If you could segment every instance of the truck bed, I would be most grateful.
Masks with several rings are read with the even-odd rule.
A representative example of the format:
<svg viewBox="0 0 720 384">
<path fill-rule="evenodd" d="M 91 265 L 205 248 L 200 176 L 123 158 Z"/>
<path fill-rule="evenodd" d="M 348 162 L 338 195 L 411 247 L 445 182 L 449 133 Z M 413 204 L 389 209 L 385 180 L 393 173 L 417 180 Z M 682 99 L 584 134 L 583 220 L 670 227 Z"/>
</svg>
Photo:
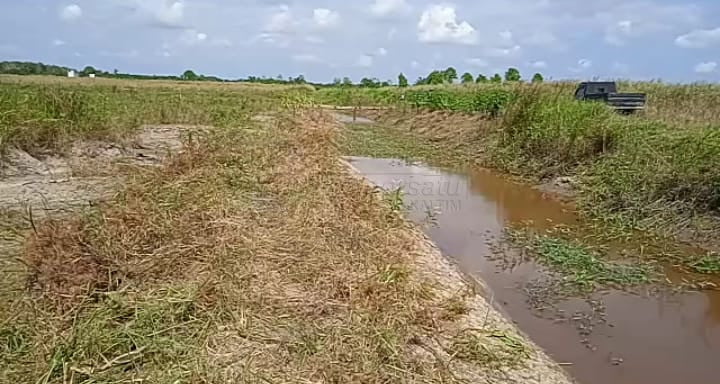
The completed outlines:
<svg viewBox="0 0 720 384">
<path fill-rule="evenodd" d="M 607 95 L 607 104 L 616 109 L 629 110 L 635 110 L 644 109 L 646 102 L 646 95 L 642 93 L 612 93 Z"/>
</svg>

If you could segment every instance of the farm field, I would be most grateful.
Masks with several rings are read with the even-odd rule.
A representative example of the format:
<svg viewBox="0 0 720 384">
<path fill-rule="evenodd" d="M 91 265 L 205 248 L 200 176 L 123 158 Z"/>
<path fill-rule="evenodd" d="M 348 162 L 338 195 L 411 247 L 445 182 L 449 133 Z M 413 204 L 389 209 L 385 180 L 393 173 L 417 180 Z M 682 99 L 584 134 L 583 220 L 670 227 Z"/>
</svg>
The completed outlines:
<svg viewBox="0 0 720 384">
<path fill-rule="evenodd" d="M 162 382 L 495 382 L 580 383 L 707 381 L 719 372 L 707 360 L 720 346 L 718 307 L 720 175 L 719 87 L 621 83 L 622 90 L 649 92 L 649 110 L 633 116 L 619 116 L 601 104 L 574 102 L 571 84 L 518 84 L 364 89 L 354 88 L 100 79 L 75 79 L 5 76 L 0 78 L 0 262 L 4 279 L 0 286 L 0 357 L 2 382 L 78 383 L 135 381 Z M 693 362 L 648 370 L 659 361 L 678 358 L 673 348 L 637 349 L 662 333 L 667 344 L 682 343 Z M 659 315 L 658 307 L 670 307 L 669 315 Z"/>
<path fill-rule="evenodd" d="M 489 380 L 548 383 L 570 382 L 565 373 L 484 299 L 481 287 L 465 279 L 418 230 L 403 220 L 400 210 L 343 165 L 337 142 L 344 128 L 312 105 L 312 92 L 305 87 L 223 86 L 109 81 L 93 82 L 0 78 L 2 173 L 0 180 L 0 267 L 2 271 L 0 330 L 0 382 L 84 383 L 136 381 L 159 382 L 475 382 Z"/>
</svg>

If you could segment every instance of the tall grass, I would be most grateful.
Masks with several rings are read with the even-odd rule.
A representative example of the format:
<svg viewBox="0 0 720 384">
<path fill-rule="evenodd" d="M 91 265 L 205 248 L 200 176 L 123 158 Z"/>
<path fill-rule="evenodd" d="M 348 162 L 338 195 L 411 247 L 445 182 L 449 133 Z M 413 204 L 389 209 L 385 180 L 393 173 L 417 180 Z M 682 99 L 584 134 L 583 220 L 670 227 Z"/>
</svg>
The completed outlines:
<svg viewBox="0 0 720 384">
<path fill-rule="evenodd" d="M 501 84 L 446 85 L 434 86 L 420 86 L 405 88 L 328 88 L 315 92 L 315 98 L 323 104 L 352 105 L 385 105 L 389 104 L 411 106 L 425 109 L 488 113 L 498 112 L 511 105 L 513 101 L 528 92 L 542 94 L 567 100 L 572 100 L 577 82 L 549 82 L 541 84 L 511 83 Z M 648 99 L 647 109 L 640 115 L 647 119 L 658 120 L 680 127 L 690 124 L 712 124 L 720 122 L 720 86 L 712 84 L 667 84 L 655 82 L 632 82 L 622 81 L 618 83 L 619 92 L 646 92 Z"/>
<path fill-rule="evenodd" d="M 0 152 L 12 146 L 31 151 L 60 149 L 70 141 L 80 138 L 97 138 L 122 136 L 132 132 L 142 124 L 176 123 L 226 126 L 235 124 L 242 120 L 250 109 L 273 109 L 285 97 L 307 94 L 309 89 L 294 87 L 251 87 L 252 97 L 248 97 L 244 87 L 219 87 L 195 88 L 188 85 L 171 86 L 160 82 L 155 86 L 137 86 L 135 82 L 110 82 L 90 85 L 86 82 L 73 82 L 53 80 L 46 83 L 20 82 L 14 80 L 1 79 L 0 96 Z"/>
</svg>

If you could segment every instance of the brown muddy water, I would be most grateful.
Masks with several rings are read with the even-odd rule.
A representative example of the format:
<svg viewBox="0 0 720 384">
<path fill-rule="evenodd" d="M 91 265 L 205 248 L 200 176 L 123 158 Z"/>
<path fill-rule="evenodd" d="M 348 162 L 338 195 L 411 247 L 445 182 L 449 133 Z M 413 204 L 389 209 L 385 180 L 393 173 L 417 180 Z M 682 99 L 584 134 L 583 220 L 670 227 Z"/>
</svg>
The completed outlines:
<svg viewBox="0 0 720 384">
<path fill-rule="evenodd" d="M 508 224 L 531 221 L 536 229 L 543 230 L 558 224 L 574 224 L 579 220 L 570 206 L 561 203 L 526 185 L 515 183 L 484 170 L 450 172 L 395 160 L 352 157 L 348 160 L 371 182 L 387 190 L 402 188 L 410 220 L 425 224 L 432 218 L 433 225 L 423 225 L 427 233 L 443 252 L 467 274 L 476 276 L 488 285 L 492 301 L 541 347 L 583 384 L 708 384 L 720 382 L 720 292 L 715 291 L 662 294 L 655 292 L 643 294 L 609 291 L 596 294 L 590 299 L 565 299 L 557 305 L 561 311 L 550 317 L 531 308 L 524 287 L 542 275 L 543 268 L 529 261 L 509 269 L 501 267 L 493 256 Z"/>
</svg>

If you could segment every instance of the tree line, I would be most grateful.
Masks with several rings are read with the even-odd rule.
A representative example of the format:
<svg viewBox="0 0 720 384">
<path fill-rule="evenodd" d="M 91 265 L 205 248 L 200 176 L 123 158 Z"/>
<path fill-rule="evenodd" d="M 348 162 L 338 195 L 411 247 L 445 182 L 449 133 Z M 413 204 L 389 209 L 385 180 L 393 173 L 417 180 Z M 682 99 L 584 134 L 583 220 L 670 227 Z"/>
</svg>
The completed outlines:
<svg viewBox="0 0 720 384">
<path fill-rule="evenodd" d="M 411 85 L 403 73 L 398 74 L 397 85 L 388 80 L 380 80 L 376 78 L 362 78 L 359 83 L 354 83 L 349 77 L 337 78 L 330 84 L 307 82 L 303 75 L 284 78 L 281 74 L 274 78 L 253 76 L 232 80 L 223 79 L 218 77 L 198 74 L 191 70 L 186 70 L 180 76 L 168 75 L 145 75 L 122 73 L 116 69 L 111 72 L 100 70 L 88 65 L 82 71 L 67 67 L 28 62 L 7 61 L 0 63 L 0 74 L 67 76 L 69 71 L 75 71 L 79 76 L 86 77 L 92 74 L 98 77 L 125 79 L 136 79 L 190 81 L 234 82 L 243 82 L 269 84 L 307 84 L 317 87 L 355 87 L 376 88 L 392 86 L 407 87 Z M 457 70 L 451 66 L 443 70 L 434 70 L 425 77 L 419 77 L 413 85 L 426 85 L 486 83 L 519 82 L 523 81 L 520 71 L 516 68 L 508 68 L 503 77 L 497 73 L 490 77 L 480 74 L 476 75 L 466 72 L 459 76 Z M 535 73 L 530 81 L 534 83 L 544 82 L 544 77 L 539 73 Z"/>
</svg>

